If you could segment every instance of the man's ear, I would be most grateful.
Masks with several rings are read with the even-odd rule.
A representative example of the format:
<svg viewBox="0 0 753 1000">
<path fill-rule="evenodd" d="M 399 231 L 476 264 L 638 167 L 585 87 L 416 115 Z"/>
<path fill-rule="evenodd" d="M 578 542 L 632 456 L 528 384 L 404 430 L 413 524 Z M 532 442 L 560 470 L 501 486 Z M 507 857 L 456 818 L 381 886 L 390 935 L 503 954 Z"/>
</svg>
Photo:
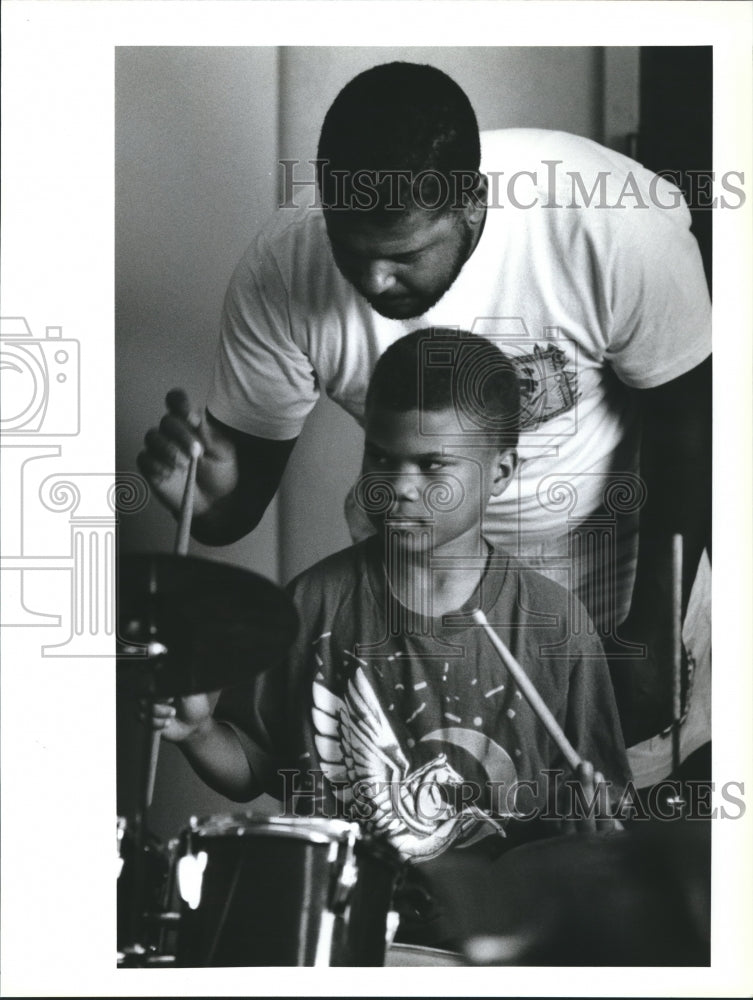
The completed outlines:
<svg viewBox="0 0 753 1000">
<path fill-rule="evenodd" d="M 488 179 L 486 175 L 482 173 L 478 173 L 475 187 L 472 191 L 464 193 L 464 213 L 469 224 L 476 226 L 482 222 L 485 216 L 488 194 Z"/>
<path fill-rule="evenodd" d="M 491 496 L 500 496 L 505 490 L 509 484 L 515 473 L 518 465 L 518 454 L 516 448 L 511 448 L 499 451 L 495 455 L 492 477 L 492 481 Z"/>
</svg>

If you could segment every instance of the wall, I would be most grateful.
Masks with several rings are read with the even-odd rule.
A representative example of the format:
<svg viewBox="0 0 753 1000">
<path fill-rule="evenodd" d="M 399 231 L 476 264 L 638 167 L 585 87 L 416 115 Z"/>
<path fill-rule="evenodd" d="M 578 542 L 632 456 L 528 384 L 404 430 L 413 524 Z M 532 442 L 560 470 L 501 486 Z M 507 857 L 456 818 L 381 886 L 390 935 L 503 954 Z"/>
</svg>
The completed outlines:
<svg viewBox="0 0 753 1000">
<path fill-rule="evenodd" d="M 256 227 L 274 209 L 277 129 L 277 50 L 273 48 L 128 48 L 116 50 L 116 409 L 118 470 L 132 470 L 146 430 L 162 418 L 164 394 L 175 385 L 185 387 L 198 406 L 203 405 L 215 350 L 221 304 L 228 277 Z M 149 825 L 161 839 L 175 835 L 193 813 L 200 815 L 238 808 L 213 793 L 194 776 L 175 747 L 162 744 Z M 242 565 L 273 579 L 278 577 L 277 513 L 274 504 L 257 531 L 243 542 L 213 550 L 192 542 L 189 554 Z M 137 800 L 143 741 L 134 703 L 121 699 L 118 712 L 118 813 L 131 816 Z M 119 551 L 175 551 L 176 523 L 155 499 L 141 513 L 120 518 Z"/>
<path fill-rule="evenodd" d="M 116 60 L 116 388 L 118 469 L 132 469 L 145 432 L 162 418 L 164 394 L 175 385 L 185 387 L 197 405 L 202 407 L 213 362 L 222 300 L 229 275 L 258 224 L 274 210 L 276 185 L 274 163 L 276 158 L 277 52 L 274 48 L 143 48 L 118 49 Z M 120 532 L 121 550 L 173 551 L 176 523 L 158 503 L 152 502 L 140 515 L 124 518 Z M 275 518 L 273 510 L 260 530 L 236 546 L 210 550 L 193 543 L 193 554 L 245 564 L 275 578 L 278 572 Z"/>
</svg>

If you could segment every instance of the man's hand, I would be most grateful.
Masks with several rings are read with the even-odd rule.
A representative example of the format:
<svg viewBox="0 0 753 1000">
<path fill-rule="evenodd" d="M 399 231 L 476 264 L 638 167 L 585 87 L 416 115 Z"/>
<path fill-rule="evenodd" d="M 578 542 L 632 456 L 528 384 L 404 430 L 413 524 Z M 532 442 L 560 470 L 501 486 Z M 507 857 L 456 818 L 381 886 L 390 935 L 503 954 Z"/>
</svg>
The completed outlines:
<svg viewBox="0 0 753 1000">
<path fill-rule="evenodd" d="M 166 395 L 167 412 L 163 417 L 158 428 L 151 428 L 144 437 L 145 448 L 137 457 L 137 465 L 159 499 L 176 517 L 179 512 L 185 486 L 192 443 L 199 442 L 204 450 L 197 469 L 194 516 L 199 517 L 208 513 L 216 503 L 231 495 L 237 487 L 239 478 L 238 457 L 232 438 L 224 433 L 220 425 L 206 414 L 202 417 L 192 410 L 188 397 L 182 389 L 174 389 Z"/>
<path fill-rule="evenodd" d="M 158 428 L 153 428 L 145 435 L 145 446 L 138 456 L 138 466 L 159 499 L 177 517 L 185 488 L 192 444 L 201 443 L 202 455 L 198 462 L 191 532 L 194 538 L 207 545 L 227 545 L 243 537 L 257 526 L 277 489 L 296 439 L 279 440 L 256 437 L 223 424 L 207 411 L 200 417 L 192 408 L 185 392 L 176 388 L 167 394 L 166 403 L 168 410 Z"/>
</svg>

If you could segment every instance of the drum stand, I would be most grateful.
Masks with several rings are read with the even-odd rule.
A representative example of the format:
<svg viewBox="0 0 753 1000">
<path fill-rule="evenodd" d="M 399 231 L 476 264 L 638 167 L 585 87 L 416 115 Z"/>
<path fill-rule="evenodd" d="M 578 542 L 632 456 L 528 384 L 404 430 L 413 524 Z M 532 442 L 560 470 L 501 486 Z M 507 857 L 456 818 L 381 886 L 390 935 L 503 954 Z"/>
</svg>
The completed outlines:
<svg viewBox="0 0 753 1000">
<path fill-rule="evenodd" d="M 150 724 L 154 705 L 157 700 L 156 679 L 167 651 L 159 642 L 151 642 L 147 648 L 148 666 L 147 670 L 148 686 L 142 698 L 145 722 L 145 736 L 137 805 L 129 821 L 133 836 L 130 875 L 132 880 L 127 919 L 127 944 L 118 948 L 122 958 L 121 965 L 125 967 L 142 967 L 155 964 L 149 943 L 149 923 L 158 916 L 150 913 L 151 903 L 147 896 L 147 850 L 148 816 L 152 800 L 159 747 L 159 733 L 152 733 Z"/>
<path fill-rule="evenodd" d="M 124 967 L 142 967 L 159 963 L 149 951 L 147 886 L 145 856 L 146 848 L 147 818 L 152 801 L 161 739 L 160 733 L 150 729 L 154 706 L 158 699 L 157 677 L 169 651 L 158 639 L 157 629 L 150 610 L 148 624 L 149 643 L 146 648 L 147 664 L 147 685 L 141 699 L 144 706 L 145 734 L 139 801 L 133 817 L 132 897 L 128 914 L 128 944 L 119 949 Z M 198 461 L 203 451 L 202 446 L 194 440 L 192 447 L 180 513 L 174 551 L 175 556 L 186 556 L 188 552 Z M 153 600 L 157 593 L 156 570 L 152 567 L 149 583 L 149 597 Z"/>
</svg>

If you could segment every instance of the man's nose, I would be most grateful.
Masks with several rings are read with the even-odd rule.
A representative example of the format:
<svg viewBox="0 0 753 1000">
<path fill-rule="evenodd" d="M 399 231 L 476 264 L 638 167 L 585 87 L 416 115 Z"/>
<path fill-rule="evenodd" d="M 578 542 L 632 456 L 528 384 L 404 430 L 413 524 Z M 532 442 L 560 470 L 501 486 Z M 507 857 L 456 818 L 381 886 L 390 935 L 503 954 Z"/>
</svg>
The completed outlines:
<svg viewBox="0 0 753 1000">
<path fill-rule="evenodd" d="M 362 291 L 369 297 L 376 297 L 387 291 L 395 284 L 396 280 L 391 264 L 387 261 L 373 261 L 364 267 L 361 276 Z"/>
</svg>

